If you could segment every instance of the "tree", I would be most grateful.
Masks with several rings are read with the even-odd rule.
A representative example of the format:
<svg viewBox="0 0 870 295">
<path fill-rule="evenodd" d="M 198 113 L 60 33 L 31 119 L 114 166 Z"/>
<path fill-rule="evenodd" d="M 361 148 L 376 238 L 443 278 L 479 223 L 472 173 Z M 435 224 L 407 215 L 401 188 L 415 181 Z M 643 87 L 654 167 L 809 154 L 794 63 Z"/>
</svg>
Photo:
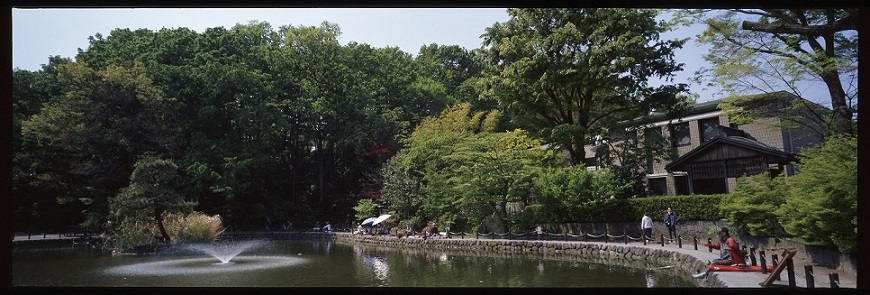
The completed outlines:
<svg viewBox="0 0 870 295">
<path fill-rule="evenodd" d="M 823 146 L 804 152 L 797 167 L 800 173 L 788 179 L 788 194 L 783 205 L 775 211 L 786 232 L 808 242 L 837 247 L 841 252 L 852 253 L 857 251 L 858 210 L 857 206 L 858 196 L 857 160 L 858 140 L 853 137 L 830 137 Z"/>
<path fill-rule="evenodd" d="M 746 92 L 774 92 L 787 89 L 799 97 L 803 96 L 801 83 L 816 81 L 822 81 L 827 87 L 833 112 L 829 133 L 855 135 L 853 119 L 858 107 L 857 84 L 858 35 L 857 30 L 858 9 L 735 9 L 724 11 L 715 11 L 711 17 L 706 10 L 684 11 L 677 16 L 680 21 L 707 24 L 707 30 L 698 38 L 698 42 L 711 45 L 711 50 L 704 58 L 712 64 L 712 68 L 701 70 L 700 75 L 711 77 L 713 82 L 723 86 L 725 90 L 733 93 Z"/>
<path fill-rule="evenodd" d="M 125 220 L 138 221 L 148 220 L 144 216 L 150 216 L 157 225 L 164 242 L 170 242 L 170 238 L 163 221 L 165 212 L 178 213 L 190 213 L 196 203 L 187 201 L 183 195 L 179 193 L 179 181 L 178 168 L 173 161 L 149 155 L 145 155 L 138 160 L 130 177 L 129 185 L 119 191 L 118 195 L 111 199 L 109 203 L 112 214 L 123 225 Z"/>
<path fill-rule="evenodd" d="M 737 184 L 733 192 L 728 198 L 724 198 L 719 206 L 725 221 L 738 232 L 758 237 L 783 237 L 785 232 L 777 217 L 776 211 L 786 202 L 788 191 L 785 178 L 781 176 L 771 178 L 769 174 L 763 173 L 758 175 L 741 177 L 737 179 Z"/>
<path fill-rule="evenodd" d="M 93 69 L 82 63 L 69 63 L 58 66 L 58 79 L 63 95 L 43 105 L 42 109 L 22 123 L 22 155 L 29 164 L 21 169 L 29 175 L 30 186 L 46 188 L 53 193 L 58 202 L 72 206 L 80 206 L 86 217 L 82 224 L 94 230 L 99 229 L 108 212 L 106 200 L 127 184 L 135 159 L 146 152 L 170 157 L 176 152 L 178 131 L 175 127 L 176 118 L 161 94 L 144 74 L 142 63 L 133 63 L 126 67 L 113 65 L 102 69 Z"/>
<path fill-rule="evenodd" d="M 624 189 L 616 182 L 615 175 L 606 169 L 592 172 L 581 166 L 572 166 L 563 168 L 552 168 L 547 170 L 534 180 L 534 194 L 536 198 L 536 204 L 543 206 L 542 211 L 549 213 L 550 220 L 540 220 L 546 222 L 577 222 L 595 220 L 600 217 L 596 212 L 601 211 L 609 198 Z"/>
<path fill-rule="evenodd" d="M 402 164 L 404 156 L 402 153 L 398 153 L 387 161 L 381 169 L 380 174 L 382 178 L 381 199 L 385 205 L 398 219 L 407 221 L 412 224 L 419 224 L 423 221 L 416 218 L 421 205 L 423 195 L 421 189 L 421 183 L 419 178 L 410 174 Z"/>
<path fill-rule="evenodd" d="M 586 157 L 584 147 L 590 139 L 611 123 L 649 115 L 653 112 L 671 113 L 688 106 L 687 98 L 679 95 L 686 92 L 685 84 L 650 87 L 648 81 L 652 77 L 669 79 L 683 67 L 673 59 L 675 50 L 682 47 L 685 40 L 659 40 L 659 34 L 669 28 L 663 23 L 656 23 L 656 10 L 579 8 L 564 9 L 508 9 L 511 20 L 488 27 L 484 36 L 484 45 L 489 46 L 490 62 L 498 71 L 490 74 L 485 95 L 498 99 L 501 105 L 517 112 L 521 118 L 539 128 L 538 133 L 550 142 L 569 152 L 572 164 L 582 164 Z"/>
</svg>

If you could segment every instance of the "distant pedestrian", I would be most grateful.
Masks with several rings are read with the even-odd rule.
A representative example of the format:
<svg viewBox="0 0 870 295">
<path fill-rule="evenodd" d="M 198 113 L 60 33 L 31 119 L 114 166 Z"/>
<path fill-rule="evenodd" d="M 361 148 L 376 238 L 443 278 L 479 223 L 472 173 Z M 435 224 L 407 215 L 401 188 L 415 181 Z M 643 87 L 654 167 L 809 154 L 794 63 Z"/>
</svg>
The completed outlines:
<svg viewBox="0 0 870 295">
<path fill-rule="evenodd" d="M 641 223 L 641 227 L 643 231 L 643 238 L 647 240 L 647 241 L 651 241 L 652 239 L 652 220 L 648 215 L 646 212 L 644 212 Z"/>
<path fill-rule="evenodd" d="M 669 240 L 673 240 L 677 236 L 676 231 L 676 226 L 678 218 L 675 212 L 673 212 L 672 208 L 668 206 L 666 214 L 664 216 L 664 222 L 668 230 L 668 232 Z"/>
</svg>

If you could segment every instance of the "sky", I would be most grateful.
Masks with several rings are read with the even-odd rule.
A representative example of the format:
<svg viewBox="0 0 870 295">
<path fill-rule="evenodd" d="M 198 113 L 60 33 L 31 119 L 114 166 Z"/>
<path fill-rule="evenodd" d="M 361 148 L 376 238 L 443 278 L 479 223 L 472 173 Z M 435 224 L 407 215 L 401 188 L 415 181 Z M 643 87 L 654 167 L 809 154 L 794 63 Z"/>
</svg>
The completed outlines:
<svg viewBox="0 0 870 295">
<path fill-rule="evenodd" d="M 73 9 L 28 9 L 12 8 L 12 40 L 13 68 L 36 71 L 48 62 L 49 56 L 59 55 L 65 57 L 74 58 L 79 49 L 85 50 L 88 46 L 88 37 L 99 33 L 106 37 L 114 28 L 145 29 L 155 30 L 186 27 L 200 33 L 208 28 L 219 27 L 229 28 L 236 24 L 245 24 L 251 21 L 266 21 L 274 28 L 284 25 L 303 26 L 318 26 L 324 21 L 336 24 L 341 28 L 340 43 L 345 44 L 352 41 L 378 47 L 395 46 L 412 55 L 416 56 L 421 46 L 433 43 L 441 45 L 458 45 L 467 49 L 479 48 L 483 39 L 479 36 L 496 22 L 505 22 L 510 18 L 504 8 L 240 8 L 214 9 L 126 8 L 111 9 L 103 8 Z M 677 61 L 685 64 L 684 71 L 678 73 L 673 83 L 685 83 L 690 85 L 691 92 L 698 94 L 699 101 L 723 98 L 718 88 L 705 89 L 690 80 L 696 70 L 705 65 L 702 57 L 708 48 L 689 41 L 676 55 Z M 693 37 L 701 32 L 701 28 L 683 28 L 661 35 L 666 39 Z"/>
</svg>

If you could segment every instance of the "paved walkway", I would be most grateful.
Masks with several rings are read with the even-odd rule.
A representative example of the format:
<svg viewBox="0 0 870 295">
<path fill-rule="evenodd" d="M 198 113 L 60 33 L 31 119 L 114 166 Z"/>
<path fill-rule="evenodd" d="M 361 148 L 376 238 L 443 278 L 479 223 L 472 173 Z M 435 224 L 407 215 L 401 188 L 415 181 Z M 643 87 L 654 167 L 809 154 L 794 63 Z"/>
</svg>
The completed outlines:
<svg viewBox="0 0 870 295">
<path fill-rule="evenodd" d="M 639 242 L 632 242 L 627 244 L 615 242 L 609 242 L 608 244 L 615 244 L 633 247 L 641 247 L 671 251 L 693 256 L 702 261 L 718 259 L 718 250 L 714 249 L 713 252 L 709 252 L 708 248 L 703 246 L 699 243 L 698 250 L 694 250 L 693 243 L 684 243 L 681 248 L 676 244 L 666 244 L 663 246 L 659 243 L 648 243 L 645 245 Z M 724 284 L 730 288 L 761 288 L 760 283 L 766 280 L 770 273 L 764 274 L 757 272 L 713 272 Z M 830 283 L 829 274 L 833 272 L 838 274 L 840 288 L 857 288 L 857 282 L 856 274 L 845 273 L 832 269 L 823 266 L 813 265 L 814 283 L 814 288 L 831 288 Z M 803 288 L 807 287 L 804 265 L 794 263 L 795 283 L 796 287 Z M 788 287 L 789 283 L 788 280 L 787 271 L 784 269 L 780 275 L 781 280 L 772 282 L 774 287 Z M 770 253 L 766 253 L 766 257 L 770 263 Z M 602 242 L 583 242 L 586 243 L 605 244 Z"/>
</svg>

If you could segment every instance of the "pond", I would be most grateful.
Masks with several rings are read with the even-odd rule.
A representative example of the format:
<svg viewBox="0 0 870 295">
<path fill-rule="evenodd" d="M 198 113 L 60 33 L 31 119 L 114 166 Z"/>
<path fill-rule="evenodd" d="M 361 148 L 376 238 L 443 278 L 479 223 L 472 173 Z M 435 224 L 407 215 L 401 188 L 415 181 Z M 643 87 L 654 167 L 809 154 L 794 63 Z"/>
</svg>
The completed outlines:
<svg viewBox="0 0 870 295">
<path fill-rule="evenodd" d="M 238 255 L 225 262 L 195 247 L 176 247 L 153 255 L 133 256 L 113 256 L 102 251 L 85 248 L 75 248 L 13 251 L 12 286 L 87 287 L 378 287 L 572 287 L 621 288 L 698 287 L 691 277 L 681 273 L 674 268 L 647 267 L 643 265 L 610 265 L 594 261 L 557 260 L 534 254 L 495 257 L 462 253 L 451 253 L 441 250 L 393 250 L 359 244 L 349 245 L 327 240 L 275 240 L 250 243 Z"/>
</svg>

